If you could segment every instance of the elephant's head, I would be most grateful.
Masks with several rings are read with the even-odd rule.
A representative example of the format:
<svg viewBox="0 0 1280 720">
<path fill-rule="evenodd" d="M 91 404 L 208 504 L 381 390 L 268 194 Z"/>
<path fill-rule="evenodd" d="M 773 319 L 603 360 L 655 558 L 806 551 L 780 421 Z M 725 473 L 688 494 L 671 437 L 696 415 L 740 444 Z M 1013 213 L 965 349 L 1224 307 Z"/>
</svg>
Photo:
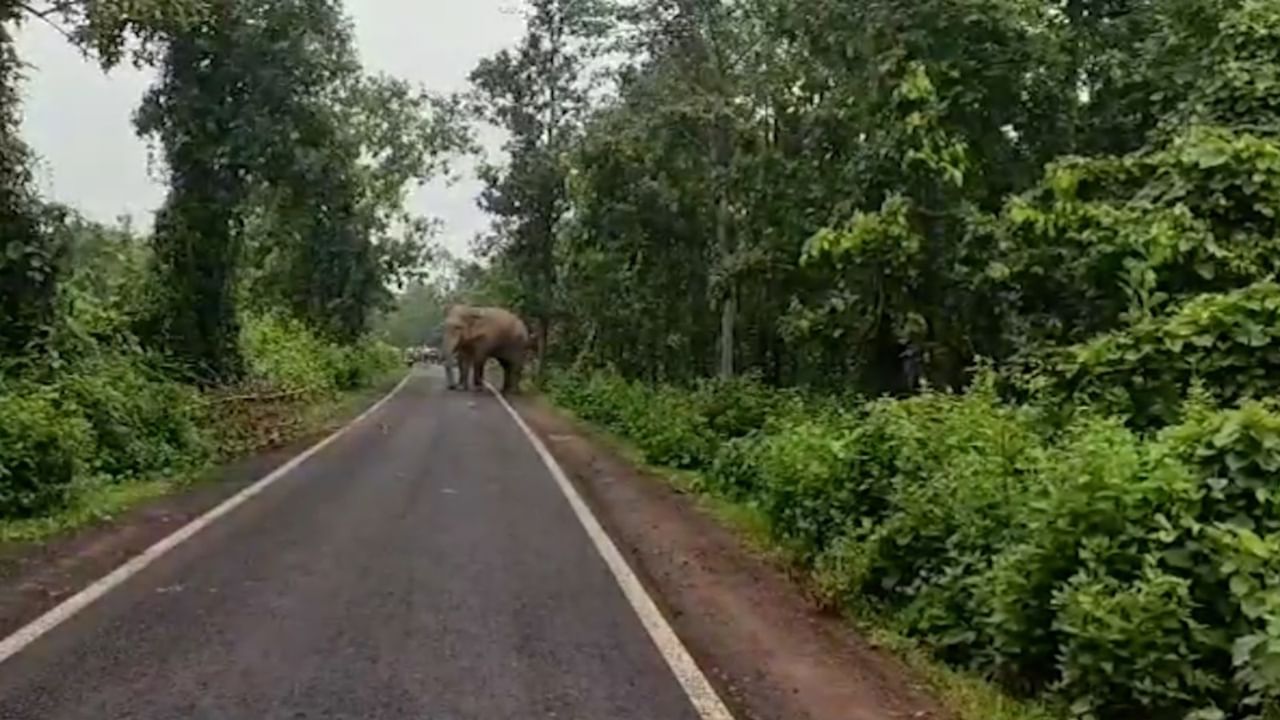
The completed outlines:
<svg viewBox="0 0 1280 720">
<path fill-rule="evenodd" d="M 476 314 L 475 309 L 467 305 L 456 304 L 448 307 L 445 315 L 443 339 L 443 349 L 446 354 L 451 356 L 456 354 L 460 349 L 465 349 L 473 333 L 472 329 Z"/>
</svg>

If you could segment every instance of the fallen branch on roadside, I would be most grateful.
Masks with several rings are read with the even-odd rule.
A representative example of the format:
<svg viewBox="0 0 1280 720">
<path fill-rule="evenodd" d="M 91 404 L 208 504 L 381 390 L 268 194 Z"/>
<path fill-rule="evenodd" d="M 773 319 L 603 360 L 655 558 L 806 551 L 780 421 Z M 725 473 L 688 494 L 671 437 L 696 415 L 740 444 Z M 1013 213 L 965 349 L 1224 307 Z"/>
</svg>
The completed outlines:
<svg viewBox="0 0 1280 720">
<path fill-rule="evenodd" d="M 217 405 L 231 404 L 238 402 L 267 402 L 298 397 L 307 394 L 306 390 L 299 389 L 272 393 L 255 393 L 208 399 L 204 400 L 200 404 L 205 407 Z"/>
</svg>

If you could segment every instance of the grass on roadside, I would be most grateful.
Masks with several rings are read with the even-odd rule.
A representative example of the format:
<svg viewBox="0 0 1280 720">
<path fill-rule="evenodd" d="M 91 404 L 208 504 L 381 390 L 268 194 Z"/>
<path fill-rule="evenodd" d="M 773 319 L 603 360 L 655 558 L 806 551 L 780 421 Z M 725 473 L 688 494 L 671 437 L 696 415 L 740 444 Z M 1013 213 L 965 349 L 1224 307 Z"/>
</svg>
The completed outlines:
<svg viewBox="0 0 1280 720">
<path fill-rule="evenodd" d="M 899 659 L 928 686 L 943 705 L 954 713 L 958 720 L 1061 720 L 1068 716 L 1065 711 L 1034 702 L 1012 698 L 985 680 L 950 668 L 936 661 L 917 643 L 882 625 L 869 623 L 860 617 L 850 619 L 872 644 L 889 652 Z"/>
<path fill-rule="evenodd" d="M 171 493 L 190 483 L 184 479 L 153 479 L 128 483 L 95 483 L 87 486 L 78 494 L 72 504 L 49 515 L 26 519 L 0 520 L 0 544 L 39 542 L 81 528 L 109 521 L 142 503 Z"/>
</svg>

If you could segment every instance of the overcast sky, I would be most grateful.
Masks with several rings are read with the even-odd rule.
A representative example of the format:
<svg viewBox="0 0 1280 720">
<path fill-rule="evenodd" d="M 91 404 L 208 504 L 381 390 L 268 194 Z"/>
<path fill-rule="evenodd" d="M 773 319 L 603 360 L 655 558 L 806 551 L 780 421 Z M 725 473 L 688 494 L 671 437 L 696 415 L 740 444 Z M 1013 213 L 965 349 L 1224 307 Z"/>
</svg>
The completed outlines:
<svg viewBox="0 0 1280 720">
<path fill-rule="evenodd" d="M 24 28 L 18 40 L 21 57 L 32 65 L 24 90 L 24 135 L 42 160 L 37 179 L 45 196 L 75 206 L 92 218 L 109 222 L 124 212 L 149 225 L 150 216 L 163 199 L 164 191 L 149 175 L 147 147 L 134 135 L 130 116 L 154 73 L 123 67 L 106 76 L 93 63 L 86 61 L 55 30 L 35 21 Z M 347 11 L 355 23 L 359 49 L 368 70 L 386 72 L 439 91 L 464 89 L 468 73 L 479 58 L 518 41 L 523 21 L 511 10 L 516 0 L 346 0 Z M 445 220 L 444 244 L 456 253 L 466 254 L 471 237 L 488 225 L 484 215 L 475 207 L 476 183 L 470 178 L 449 188 L 439 181 L 417 191 L 411 201 L 411 210 Z M 496 139 L 487 135 L 484 142 L 492 147 Z"/>
</svg>

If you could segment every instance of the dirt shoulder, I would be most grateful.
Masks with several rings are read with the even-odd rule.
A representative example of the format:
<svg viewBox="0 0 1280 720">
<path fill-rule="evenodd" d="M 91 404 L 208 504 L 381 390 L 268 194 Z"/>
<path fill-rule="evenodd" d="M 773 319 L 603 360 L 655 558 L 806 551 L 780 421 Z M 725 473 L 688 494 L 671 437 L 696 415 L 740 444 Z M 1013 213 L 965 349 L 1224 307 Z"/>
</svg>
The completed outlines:
<svg viewBox="0 0 1280 720">
<path fill-rule="evenodd" d="M 741 720 L 895 720 L 902 718 L 941 720 L 951 718 L 896 659 L 874 648 L 838 618 L 819 612 L 779 566 L 749 550 L 744 542 L 660 478 L 640 470 L 613 451 L 589 439 L 589 434 L 541 398 L 521 398 L 515 404 L 580 490 L 697 660 Z"/>
<path fill-rule="evenodd" d="M 359 414 L 387 392 L 390 386 L 356 393 L 335 407 L 330 417 L 299 438 L 279 447 L 209 470 L 203 478 L 174 493 L 145 501 L 112 519 L 52 539 L 33 543 L 0 543 L 0 639 L 12 633 L 238 492 L 294 457 Z"/>
</svg>

